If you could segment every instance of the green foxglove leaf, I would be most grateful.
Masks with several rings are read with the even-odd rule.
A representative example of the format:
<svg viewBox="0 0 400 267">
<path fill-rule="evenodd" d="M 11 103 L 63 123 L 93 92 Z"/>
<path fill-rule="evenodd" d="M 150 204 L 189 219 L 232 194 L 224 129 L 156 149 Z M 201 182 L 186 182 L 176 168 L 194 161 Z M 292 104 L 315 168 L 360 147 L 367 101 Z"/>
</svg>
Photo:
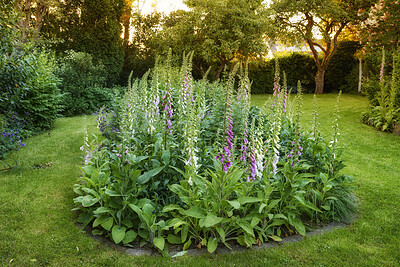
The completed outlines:
<svg viewBox="0 0 400 267">
<path fill-rule="evenodd" d="M 261 202 L 262 200 L 261 198 L 253 197 L 241 197 L 243 198 L 239 198 L 238 200 L 241 205 L 247 204 L 248 203 L 252 203 Z"/>
<path fill-rule="evenodd" d="M 141 174 L 141 170 L 138 170 L 134 171 L 129 174 L 129 178 L 130 178 L 132 182 L 136 183 L 138 178 Z"/>
<path fill-rule="evenodd" d="M 113 219 L 114 218 L 110 217 L 107 219 L 102 223 L 101 224 L 101 225 L 104 229 L 108 231 L 112 228 L 113 224 Z"/>
<path fill-rule="evenodd" d="M 144 212 L 148 214 L 152 214 L 155 209 L 152 205 L 147 203 L 147 204 L 144 205 L 142 209 L 143 211 Z"/>
<path fill-rule="evenodd" d="M 162 251 L 164 248 L 165 244 L 165 240 L 161 235 L 160 237 L 156 237 L 153 239 L 153 243 L 155 247 Z"/>
<path fill-rule="evenodd" d="M 293 225 L 298 233 L 303 236 L 306 236 L 306 232 L 304 224 L 298 219 L 294 219 L 293 221 Z"/>
<path fill-rule="evenodd" d="M 263 210 L 267 205 L 264 203 L 262 203 L 259 208 L 259 213 L 261 214 Z"/>
<path fill-rule="evenodd" d="M 182 196 L 186 194 L 184 193 L 186 193 L 184 188 L 180 185 L 176 184 L 171 184 L 173 185 L 168 186 L 171 191 L 181 197 Z"/>
<path fill-rule="evenodd" d="M 220 227 L 217 227 L 216 229 L 220 236 L 222 241 L 225 242 L 225 236 L 226 238 L 224 230 Z"/>
<path fill-rule="evenodd" d="M 92 226 L 94 227 L 98 227 L 96 226 L 100 225 L 110 218 L 112 218 L 111 216 L 107 215 L 102 215 L 98 217 L 94 220 L 94 221 Z"/>
<path fill-rule="evenodd" d="M 136 239 L 137 235 L 137 234 L 134 230 L 130 230 L 128 231 L 127 231 L 123 240 L 122 239 L 123 243 L 124 244 L 128 244 L 132 242 Z"/>
<path fill-rule="evenodd" d="M 191 245 L 192 243 L 190 238 L 184 245 L 183 248 L 183 250 L 187 250 Z"/>
<path fill-rule="evenodd" d="M 138 177 L 137 181 L 139 184 L 143 184 L 147 183 L 150 179 L 151 177 L 155 176 L 159 173 L 165 168 L 163 167 L 160 167 L 153 169 L 145 173 Z"/>
<path fill-rule="evenodd" d="M 201 219 L 206 217 L 206 213 L 205 210 L 197 206 L 196 206 L 186 210 L 182 211 L 182 214 L 191 217 Z"/>
<path fill-rule="evenodd" d="M 207 249 L 209 253 L 214 253 L 218 246 L 218 239 L 216 238 L 210 237 L 208 240 Z"/>
<path fill-rule="evenodd" d="M 242 220 L 236 223 L 247 233 L 254 237 L 255 237 L 253 229 L 250 224 L 246 221 Z"/>
<path fill-rule="evenodd" d="M 304 197 L 305 196 L 299 195 L 294 195 L 293 197 L 299 201 L 303 206 L 318 212 L 320 212 L 322 211 L 315 206 L 315 205 L 310 202 L 305 200 Z"/>
<path fill-rule="evenodd" d="M 89 165 L 86 166 L 82 168 L 85 174 L 87 174 L 89 176 L 92 174 L 95 169 L 93 166 Z"/>
<path fill-rule="evenodd" d="M 204 227 L 211 227 L 221 222 L 223 219 L 222 217 L 218 217 L 215 215 L 211 213 L 208 213 L 205 219 L 204 223 Z"/>
<path fill-rule="evenodd" d="M 109 213 L 112 213 L 112 210 L 108 208 L 104 207 L 100 207 L 93 212 L 95 214 Z"/>
<path fill-rule="evenodd" d="M 136 206 L 140 208 L 140 209 L 143 208 L 144 205 L 146 204 L 150 204 L 152 203 L 150 199 L 144 198 L 142 198 L 137 201 Z"/>
<path fill-rule="evenodd" d="M 273 235 L 269 235 L 268 237 L 277 242 L 283 241 L 282 240 L 279 236 Z"/>
<path fill-rule="evenodd" d="M 82 198 L 82 206 L 84 207 L 88 207 L 92 206 L 98 202 L 99 201 L 98 199 L 91 196 L 91 195 L 87 195 Z"/>
<path fill-rule="evenodd" d="M 187 224 L 186 224 L 182 226 L 181 235 L 181 242 L 185 242 L 187 238 L 188 234 L 188 232 L 189 228 Z"/>
<path fill-rule="evenodd" d="M 169 163 L 171 154 L 169 150 L 164 150 L 162 154 L 162 160 L 165 165 L 168 165 Z"/>
<path fill-rule="evenodd" d="M 240 204 L 239 201 L 235 200 L 231 200 L 233 201 L 227 201 L 233 208 L 238 209 L 240 208 Z"/>
<path fill-rule="evenodd" d="M 167 212 L 175 210 L 182 210 L 182 209 L 179 205 L 175 204 L 172 204 L 168 205 L 163 208 L 163 212 Z"/>
<path fill-rule="evenodd" d="M 125 236 L 126 228 L 115 225 L 112 229 L 112 238 L 116 244 L 120 243 L 124 238 Z"/>
<path fill-rule="evenodd" d="M 182 243 L 182 239 L 180 237 L 170 234 L 169 234 L 167 238 L 167 241 L 171 244 L 180 244 Z"/>
<path fill-rule="evenodd" d="M 112 190 L 108 189 L 106 189 L 105 192 L 106 195 L 111 196 L 119 197 L 120 196 L 124 196 Z"/>
</svg>

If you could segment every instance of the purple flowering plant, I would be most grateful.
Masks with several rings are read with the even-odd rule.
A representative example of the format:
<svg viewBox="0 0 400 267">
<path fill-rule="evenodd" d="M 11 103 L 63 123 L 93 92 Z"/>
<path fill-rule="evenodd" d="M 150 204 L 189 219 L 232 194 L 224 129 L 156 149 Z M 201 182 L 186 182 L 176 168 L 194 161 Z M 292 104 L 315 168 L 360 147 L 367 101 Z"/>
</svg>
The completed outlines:
<svg viewBox="0 0 400 267">
<path fill-rule="evenodd" d="M 271 240 L 279 240 L 283 230 L 305 235 L 307 221 L 327 221 L 346 215 L 335 210 L 335 190 L 346 190 L 341 181 L 347 179 L 339 176 L 340 164 L 339 153 L 333 162 L 324 148 L 322 138 L 317 142 L 299 125 L 300 103 L 295 115 L 289 115 L 290 93 L 279 85 L 279 74 L 275 76 L 274 94 L 261 110 L 250 103 L 250 81 L 238 64 L 218 82 L 195 81 L 191 75 L 190 54 L 185 57 L 181 70 L 157 63 L 156 68 L 140 80 L 130 84 L 126 94 L 119 102 L 115 111 L 100 109 L 97 115 L 100 129 L 107 138 L 90 151 L 91 156 L 84 168 L 83 182 L 75 187 L 79 196 L 75 198 L 76 208 L 82 212 L 81 223 L 92 225 L 96 234 L 109 235 L 116 244 L 130 245 L 135 242 L 152 245 L 164 254 L 170 243 L 182 244 L 184 251 L 192 246 L 206 246 L 209 252 L 215 251 L 220 244 L 230 247 L 230 240 L 247 247 Z M 334 181 L 329 190 L 323 189 L 330 181 Z M 311 194 L 321 194 L 321 199 Z M 239 83 L 234 81 L 239 75 Z M 109 131 L 115 135 L 105 135 Z"/>
</svg>

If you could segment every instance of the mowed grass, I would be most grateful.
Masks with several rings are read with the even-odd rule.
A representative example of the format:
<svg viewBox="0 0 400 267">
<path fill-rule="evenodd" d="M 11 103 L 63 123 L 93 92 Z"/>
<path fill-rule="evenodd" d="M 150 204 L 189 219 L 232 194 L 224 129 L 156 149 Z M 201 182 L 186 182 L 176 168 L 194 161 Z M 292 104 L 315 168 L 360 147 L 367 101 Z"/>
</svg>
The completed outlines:
<svg viewBox="0 0 400 267">
<path fill-rule="evenodd" d="M 318 236 L 310 237 L 300 242 L 282 245 L 278 247 L 261 251 L 249 250 L 245 252 L 221 255 L 185 256 L 173 259 L 165 259 L 161 257 L 134 257 L 103 245 L 82 232 L 75 224 L 76 214 L 72 211 L 74 194 L 72 189 L 80 174 L 83 152 L 79 150 L 84 141 L 85 132 L 95 132 L 94 116 L 87 116 L 58 119 L 54 131 L 28 139 L 26 147 L 10 155 L 8 162 L 17 161 L 21 168 L 12 172 L 0 172 L 0 266 L 7 266 L 157 266 L 277 266 L 400 266 L 400 137 L 391 134 L 379 132 L 361 123 L 361 112 L 367 108 L 367 100 L 362 96 L 344 95 L 341 102 L 340 143 L 345 149 L 343 155 L 347 166 L 344 171 L 355 178 L 355 193 L 359 201 L 359 216 L 349 227 L 340 229 Z M 333 112 L 336 101 L 336 95 L 318 95 L 320 129 L 324 137 L 329 137 L 332 133 Z M 302 126 L 307 129 L 311 128 L 312 110 L 312 95 L 305 95 L 302 119 Z M 262 105 L 268 96 L 264 95 L 256 95 L 251 98 L 256 105 Z M 43 169 L 36 169 L 31 166 L 53 162 L 51 167 Z"/>
</svg>

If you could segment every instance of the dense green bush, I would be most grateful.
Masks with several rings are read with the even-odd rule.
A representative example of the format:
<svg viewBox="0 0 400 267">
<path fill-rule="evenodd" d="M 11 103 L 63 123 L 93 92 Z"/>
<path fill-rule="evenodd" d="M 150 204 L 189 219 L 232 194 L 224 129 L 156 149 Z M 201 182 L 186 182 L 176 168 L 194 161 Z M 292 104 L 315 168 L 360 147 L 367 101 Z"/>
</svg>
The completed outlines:
<svg viewBox="0 0 400 267">
<path fill-rule="evenodd" d="M 363 114 L 363 120 L 365 123 L 384 131 L 393 131 L 396 123 L 400 121 L 400 48 L 398 51 L 393 54 L 393 59 L 392 72 L 391 76 L 385 75 L 385 54 L 383 49 L 380 75 L 379 80 L 375 79 L 369 79 L 365 85 L 365 92 L 368 96 L 370 101 L 370 107 L 369 111 Z"/>
<path fill-rule="evenodd" d="M 341 151 L 338 145 L 338 104 L 334 116 L 334 133 L 332 142 L 325 141 L 318 132 L 317 112 L 315 107 L 313 131 L 309 134 L 300 128 L 299 121 L 302 100 L 301 85 L 297 85 L 299 91 L 293 102 L 288 103 L 288 94 L 285 78 L 281 87 L 279 75 L 275 76 L 273 95 L 262 109 L 250 106 L 250 82 L 245 71 L 240 71 L 238 65 L 219 82 L 194 81 L 191 76 L 190 55 L 185 58 L 181 70 L 159 65 L 151 72 L 147 72 L 142 79 L 132 82 L 124 97 L 116 101 L 117 111 L 103 109 L 98 112 L 98 125 L 108 139 L 92 146 L 87 143 L 81 148 L 86 152 L 83 178 L 74 188 L 78 196 L 74 200 L 79 211 L 79 222 L 93 227 L 92 233 L 109 236 L 115 243 L 128 246 L 149 244 L 154 246 L 164 254 L 168 255 L 168 244 L 182 244 L 184 251 L 192 246 L 206 246 L 209 252 L 214 252 L 221 243 L 229 247 L 235 242 L 247 247 L 272 239 L 279 242 L 281 236 L 297 233 L 305 236 L 308 223 L 319 223 L 348 218 L 354 209 L 354 200 L 350 192 L 352 178 L 340 173 L 344 166 L 340 158 Z"/>
<path fill-rule="evenodd" d="M 304 91 L 311 93 L 315 88 L 315 79 L 316 67 L 313 59 L 311 55 L 300 53 L 291 53 L 290 55 L 278 56 L 278 59 L 281 70 L 285 72 L 288 80 L 287 81 L 289 88 L 296 89 L 297 81 L 301 81 Z M 274 80 L 273 79 L 273 75 L 275 71 L 275 59 L 271 59 L 266 61 L 257 61 L 249 63 L 249 77 L 252 82 L 252 94 L 268 94 L 272 93 Z"/>
<path fill-rule="evenodd" d="M 352 41 L 343 41 L 338 43 L 337 49 L 335 53 L 329 62 L 328 68 L 325 74 L 325 83 L 324 92 L 335 92 L 342 91 L 346 93 L 357 93 L 358 85 L 358 71 L 359 69 L 358 60 L 355 55 L 356 51 L 361 48 L 360 42 Z"/>
<path fill-rule="evenodd" d="M 60 89 L 64 95 L 63 100 L 64 109 L 63 110 L 63 115 L 70 116 L 82 114 L 91 114 L 101 107 L 110 105 L 111 101 L 114 96 L 114 89 L 105 87 L 107 76 L 107 74 L 105 66 L 101 64 L 95 65 L 91 55 L 83 52 L 68 51 L 65 57 L 60 59 L 56 73 L 61 80 Z"/>
<path fill-rule="evenodd" d="M 5 137 L 0 145 L 3 149 L 10 150 L 14 149 L 16 143 L 22 144 L 23 139 L 31 134 L 50 129 L 58 115 L 60 109 L 61 95 L 57 85 L 59 81 L 54 73 L 55 65 L 54 57 L 44 52 L 34 52 L 29 49 L 25 51 L 16 51 L 9 55 L 3 55 L 0 60 L 0 113 L 3 117 L 3 136 Z"/>
</svg>

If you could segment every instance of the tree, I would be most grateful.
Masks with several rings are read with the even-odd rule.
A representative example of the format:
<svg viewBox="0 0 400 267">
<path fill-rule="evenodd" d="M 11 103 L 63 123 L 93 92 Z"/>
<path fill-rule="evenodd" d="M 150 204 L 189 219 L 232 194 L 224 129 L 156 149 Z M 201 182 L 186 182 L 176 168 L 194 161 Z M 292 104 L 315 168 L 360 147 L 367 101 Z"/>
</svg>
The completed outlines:
<svg viewBox="0 0 400 267">
<path fill-rule="evenodd" d="M 121 36 L 122 30 L 122 17 L 125 6 L 125 0 L 66 0 L 58 1 L 57 7 L 45 17 L 45 23 L 43 26 L 43 35 L 50 39 L 55 39 L 60 40 L 56 45 L 58 51 L 63 51 L 71 49 L 77 51 L 85 52 L 93 55 L 95 62 L 100 62 L 105 65 L 108 71 L 107 83 L 110 85 L 118 81 L 119 75 L 122 69 L 124 57 L 124 53 L 123 44 Z"/>
<path fill-rule="evenodd" d="M 396 50 L 400 45 L 400 6 L 399 8 L 400 2 L 397 0 L 381 0 L 369 10 L 368 17 L 361 26 L 361 35 L 367 51 L 380 51 L 384 45 L 386 51 Z"/>
<path fill-rule="evenodd" d="M 281 36 L 306 42 L 311 50 L 317 67 L 317 72 L 315 78 L 316 85 L 315 94 L 322 94 L 324 89 L 324 77 L 330 60 L 336 51 L 338 39 L 346 27 L 353 23 L 358 23 L 366 18 L 366 16 L 361 16 L 357 12 L 361 9 L 366 9 L 371 5 L 371 1 L 349 0 L 300 0 L 296 1 L 286 0 L 274 0 L 271 6 L 275 13 L 275 19 L 277 27 L 280 31 Z M 320 58 L 318 49 L 322 52 L 324 57 Z"/>
<path fill-rule="evenodd" d="M 18 15 L 14 9 L 13 3 L 7 0 L 0 0 L 0 54 L 3 56 L 8 54 L 12 52 L 14 48 L 15 43 L 19 35 L 19 31 L 17 27 Z"/>
<path fill-rule="evenodd" d="M 218 79 L 224 67 L 236 57 L 246 58 L 262 54 L 265 50 L 264 36 L 266 25 L 266 21 L 263 17 L 263 8 L 261 0 L 188 0 L 184 2 L 191 10 L 187 12 L 179 12 L 174 14 L 176 18 L 171 18 L 168 23 L 173 23 L 165 26 L 170 29 L 170 34 L 177 39 L 171 41 L 180 48 L 176 49 L 173 46 L 173 51 L 185 49 L 188 53 L 190 51 L 186 49 L 194 50 L 196 54 L 200 55 L 202 59 L 209 64 L 217 61 L 218 67 L 216 74 L 216 78 Z"/>
</svg>

